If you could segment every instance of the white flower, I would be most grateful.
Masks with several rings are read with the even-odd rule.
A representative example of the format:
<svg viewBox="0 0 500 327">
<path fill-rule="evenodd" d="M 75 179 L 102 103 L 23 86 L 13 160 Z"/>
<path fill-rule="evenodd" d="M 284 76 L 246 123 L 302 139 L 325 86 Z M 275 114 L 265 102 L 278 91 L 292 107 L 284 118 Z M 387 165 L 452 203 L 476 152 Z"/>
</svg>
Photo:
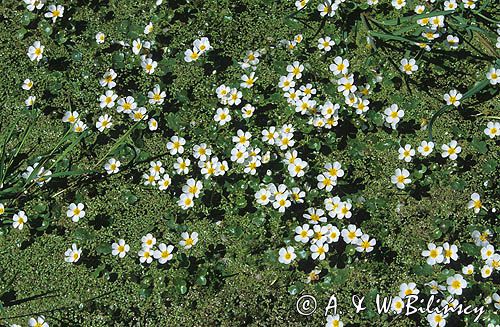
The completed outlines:
<svg viewBox="0 0 500 327">
<path fill-rule="evenodd" d="M 135 55 L 139 55 L 141 50 L 142 50 L 143 45 L 140 39 L 135 39 L 137 40 L 133 40 L 132 49 L 132 50 Z"/>
<path fill-rule="evenodd" d="M 185 184 L 182 188 L 182 192 L 190 195 L 196 198 L 198 198 L 203 187 L 203 185 L 201 181 L 196 181 L 195 179 L 191 178 L 186 181 L 186 186 Z"/>
<path fill-rule="evenodd" d="M 163 264 L 169 261 L 173 258 L 173 254 L 171 253 L 175 250 L 173 245 L 167 245 L 163 243 L 159 243 L 158 250 L 154 251 L 154 258 L 157 259 L 160 264 Z"/>
<path fill-rule="evenodd" d="M 327 318 L 327 322 L 325 326 L 326 327 L 343 327 L 343 323 L 340 319 L 340 317 L 337 313 L 337 315 L 328 315 Z"/>
<path fill-rule="evenodd" d="M 220 123 L 218 124 L 222 126 L 224 125 L 228 122 L 231 121 L 231 116 L 228 108 L 218 108 L 215 115 L 214 116 L 214 121 Z"/>
<path fill-rule="evenodd" d="M 155 85 L 154 89 L 153 90 L 148 92 L 149 102 L 151 104 L 155 104 L 162 105 L 166 96 L 166 95 L 165 91 L 161 91 L 159 85 Z"/>
<path fill-rule="evenodd" d="M 275 196 L 275 200 L 273 203 L 273 207 L 274 209 L 278 209 L 278 211 L 282 213 L 285 212 L 286 208 L 290 207 L 291 203 L 288 199 L 288 193 L 284 193 L 286 194 L 279 194 Z"/>
<path fill-rule="evenodd" d="M 141 176 L 145 179 L 144 184 L 146 186 L 150 186 L 148 185 L 155 186 L 156 186 L 157 182 L 160 178 L 160 176 L 153 170 L 155 169 L 150 168 L 148 173 L 145 173 Z"/>
<path fill-rule="evenodd" d="M 240 104 L 241 103 L 242 93 L 243 92 L 239 91 L 235 88 L 233 88 L 230 93 L 228 97 L 227 103 L 232 106 L 236 106 Z"/>
<path fill-rule="evenodd" d="M 450 260 L 456 261 L 458 258 L 458 253 L 457 255 L 458 249 L 458 247 L 457 246 L 453 244 L 451 246 L 448 242 L 444 242 L 446 243 L 443 243 L 443 251 L 444 259 L 443 263 L 446 264 L 450 263 L 452 261 Z"/>
<path fill-rule="evenodd" d="M 125 97 L 127 98 L 120 98 L 117 103 L 118 103 L 117 112 L 120 113 L 122 112 L 126 114 L 130 114 L 131 112 L 137 108 L 137 103 L 136 103 L 134 98 L 130 96 Z"/>
<path fill-rule="evenodd" d="M 350 210 L 352 208 L 352 204 L 348 201 L 344 201 L 346 202 L 341 202 L 337 208 L 336 215 L 338 219 L 348 218 L 346 219 L 348 219 L 352 217 L 352 214 Z"/>
<path fill-rule="evenodd" d="M 148 122 L 148 127 L 150 131 L 154 131 L 157 130 L 158 126 L 158 123 L 156 119 L 152 118 L 150 118 Z"/>
<path fill-rule="evenodd" d="M 132 120 L 136 122 L 138 121 L 145 120 L 148 118 L 147 111 L 145 107 L 141 107 L 134 109 L 129 115 Z"/>
<path fill-rule="evenodd" d="M 328 228 L 327 237 L 327 242 L 330 243 L 334 242 L 338 242 L 341 233 L 337 227 L 330 224 L 329 223 L 326 227 Z"/>
<path fill-rule="evenodd" d="M 487 245 L 482 247 L 481 250 L 481 258 L 486 261 L 487 260 L 491 258 L 495 253 L 495 250 L 493 245 L 489 244 Z"/>
<path fill-rule="evenodd" d="M 29 11 L 33 11 L 35 9 L 42 9 L 46 2 L 46 0 L 24 0 L 24 3 L 27 4 L 27 8 Z"/>
<path fill-rule="evenodd" d="M 160 185 L 159 189 L 162 191 L 166 190 L 170 185 L 171 183 L 172 185 L 172 180 L 171 180 L 169 175 L 167 174 L 166 174 L 158 181 L 158 185 Z"/>
<path fill-rule="evenodd" d="M 196 49 L 202 54 L 212 49 L 212 46 L 211 46 L 208 38 L 206 37 L 201 37 L 200 39 L 196 39 L 193 43 L 193 47 Z"/>
<path fill-rule="evenodd" d="M 317 187 L 320 189 L 324 189 L 328 192 L 330 192 L 337 183 L 336 182 L 336 178 L 334 178 L 327 174 L 321 174 L 317 176 L 317 182 L 318 180 Z"/>
<path fill-rule="evenodd" d="M 279 82 L 278 86 L 284 91 L 288 91 L 293 88 L 294 88 L 295 84 L 295 82 L 293 79 L 294 74 L 289 74 L 286 76 L 281 76 Z"/>
<path fill-rule="evenodd" d="M 199 49 L 195 48 L 191 49 L 187 49 L 184 53 L 184 60 L 189 63 L 190 62 L 196 61 L 199 58 L 200 54 Z"/>
<path fill-rule="evenodd" d="M 318 41 L 318 48 L 321 50 L 325 50 L 323 51 L 328 52 L 330 51 L 332 46 L 336 44 L 335 43 L 332 39 L 331 41 L 331 37 L 328 36 L 324 38 L 320 38 Z"/>
<path fill-rule="evenodd" d="M 300 177 L 304 176 L 305 172 L 305 168 L 308 166 L 307 162 L 304 161 L 298 158 L 293 162 L 295 163 L 288 165 L 288 171 L 291 177 Z"/>
<path fill-rule="evenodd" d="M 446 42 L 451 49 L 457 49 L 458 47 L 459 42 L 459 38 L 457 36 L 449 35 L 448 34 L 446 41 Z"/>
<path fill-rule="evenodd" d="M 447 93 L 443 97 L 446 102 L 447 105 L 452 105 L 456 107 L 457 107 L 460 105 L 460 101 L 458 101 L 462 98 L 462 94 L 456 90 L 454 88 Z"/>
<path fill-rule="evenodd" d="M 406 1 L 404 0 L 392 0 L 391 3 L 394 8 L 398 10 L 399 10 L 405 6 L 406 6 Z"/>
<path fill-rule="evenodd" d="M 450 277 L 447 278 L 447 283 L 448 285 L 447 289 L 450 294 L 455 295 L 460 295 L 462 294 L 462 290 L 467 287 L 467 282 L 463 277 L 463 276 L 459 274 L 455 274 L 454 276 Z"/>
<path fill-rule="evenodd" d="M 289 246 L 285 248 L 281 248 L 279 251 L 279 262 L 285 264 L 290 264 L 296 257 L 295 251 L 293 247 L 291 246 Z"/>
<path fill-rule="evenodd" d="M 475 242 L 476 246 L 481 246 L 483 247 L 488 245 L 489 243 L 488 239 L 491 235 L 491 232 L 488 230 L 482 231 L 484 232 L 479 232 L 478 230 L 474 230 L 471 235 Z"/>
<path fill-rule="evenodd" d="M 87 129 L 87 125 L 82 121 L 81 120 L 77 120 L 73 127 L 74 132 L 79 133 L 80 133 L 86 130 Z"/>
<path fill-rule="evenodd" d="M 23 80 L 22 89 L 26 90 L 30 90 L 33 86 L 33 81 L 29 80 L 31 79 L 26 79 L 24 81 Z"/>
<path fill-rule="evenodd" d="M 326 258 L 326 254 L 329 250 L 329 245 L 321 242 L 317 242 L 313 244 L 312 244 L 310 248 L 311 254 L 312 259 L 314 260 L 319 259 L 319 260 L 323 260 Z"/>
<path fill-rule="evenodd" d="M 67 111 L 64 116 L 63 115 L 62 121 L 68 123 L 73 124 L 77 121 L 79 116 L 78 112 L 74 111 L 73 112 L 69 111 Z"/>
<path fill-rule="evenodd" d="M 420 146 L 417 149 L 420 154 L 425 157 L 429 155 L 433 151 L 434 147 L 434 143 L 432 142 L 422 141 Z"/>
<path fill-rule="evenodd" d="M 416 295 L 420 293 L 420 292 L 417 287 L 416 289 L 416 284 L 412 282 L 408 283 L 402 283 L 400 286 L 400 291 L 399 296 L 403 299 L 410 295 Z"/>
<path fill-rule="evenodd" d="M 351 93 L 355 93 L 357 89 L 357 87 L 354 83 L 353 75 L 351 74 L 346 77 L 343 77 L 338 80 L 337 83 L 339 85 L 337 89 L 339 93 L 340 91 L 344 96 L 348 96 L 350 92 Z"/>
<path fill-rule="evenodd" d="M 416 65 L 416 63 L 415 59 L 407 59 L 405 58 L 401 60 L 401 65 L 400 67 L 401 71 L 409 75 L 413 74 L 414 71 L 415 73 L 418 69 L 418 65 Z"/>
<path fill-rule="evenodd" d="M 153 31 L 154 27 L 153 28 L 153 23 L 151 22 L 149 22 L 144 29 L 144 34 L 148 35 L 149 34 Z"/>
<path fill-rule="evenodd" d="M 117 160 L 113 158 L 110 158 L 106 164 L 105 163 L 104 167 L 108 174 L 111 174 L 119 172 L 119 168 L 121 164 L 120 161 Z"/>
<path fill-rule="evenodd" d="M 328 234 L 329 230 L 327 226 L 314 225 L 313 228 L 313 236 L 311 240 L 311 243 L 323 243 L 327 242 L 328 238 Z"/>
<path fill-rule="evenodd" d="M 16 229 L 22 230 L 24 226 L 28 219 L 24 211 L 19 211 L 18 213 L 13 215 L 13 225 L 12 223 L 13 228 L 18 228 Z"/>
<path fill-rule="evenodd" d="M 104 43 L 105 39 L 105 34 L 101 32 L 98 32 L 95 37 L 96 42 L 99 44 L 100 44 Z"/>
<path fill-rule="evenodd" d="M 244 74 L 241 78 L 241 79 L 243 82 L 239 85 L 243 88 L 252 88 L 255 82 L 255 81 L 259 78 L 255 77 L 255 72 L 253 72 L 248 75 Z"/>
<path fill-rule="evenodd" d="M 313 235 L 314 233 L 312 229 L 311 230 L 308 224 L 304 224 L 301 226 L 297 226 L 295 229 L 296 236 L 294 238 L 296 242 L 308 243 L 310 239 Z"/>
<path fill-rule="evenodd" d="M 399 109 L 398 105 L 393 103 L 390 107 L 385 109 L 384 113 L 386 117 L 385 120 L 388 124 L 392 125 L 394 129 L 396 125 L 404 115 L 404 111 Z"/>
<path fill-rule="evenodd" d="M 370 241 L 369 236 L 370 235 L 364 234 L 353 244 L 357 244 L 356 251 L 361 252 L 365 252 L 369 253 L 369 252 L 373 251 L 376 241 L 373 237 Z"/>
<path fill-rule="evenodd" d="M 35 319 L 36 318 L 30 318 L 28 322 L 28 325 L 31 327 L 49 327 L 49 324 L 45 322 L 45 317 L 43 316 L 39 316 Z"/>
<path fill-rule="evenodd" d="M 103 108 L 107 107 L 108 108 L 112 108 L 115 104 L 115 100 L 116 100 L 118 96 L 111 90 L 107 90 L 104 95 L 101 95 L 99 99 L 100 103 L 100 107 Z"/>
<path fill-rule="evenodd" d="M 400 313 L 401 313 L 404 307 L 404 301 L 400 298 L 402 297 L 397 296 L 393 298 L 391 305 L 391 309 L 395 312 L 399 314 Z"/>
<path fill-rule="evenodd" d="M 191 248 L 193 246 L 198 242 L 198 234 L 197 232 L 193 232 L 190 234 L 187 232 L 183 232 L 181 235 L 182 239 L 179 244 L 187 250 Z"/>
<path fill-rule="evenodd" d="M 304 70 L 304 65 L 300 64 L 300 62 L 296 61 L 295 60 L 292 64 L 287 66 L 286 69 L 289 74 L 288 76 L 291 76 L 296 79 L 301 79 L 303 70 Z"/>
<path fill-rule="evenodd" d="M 469 209 L 473 209 L 475 214 L 479 213 L 479 212 L 483 206 L 482 207 L 482 203 L 480 199 L 480 195 L 477 193 L 473 193 L 471 196 L 471 201 L 469 201 L 468 206 Z"/>
<path fill-rule="evenodd" d="M 184 210 L 186 210 L 194 206 L 194 201 L 193 196 L 192 194 L 188 194 L 185 193 L 181 194 L 178 204 Z"/>
<path fill-rule="evenodd" d="M 29 96 L 25 101 L 25 105 L 28 107 L 33 106 L 35 102 L 36 98 L 35 96 Z"/>
<path fill-rule="evenodd" d="M 481 274 L 482 278 L 486 278 L 490 277 L 493 271 L 493 268 L 487 264 L 483 266 L 481 270 Z"/>
<path fill-rule="evenodd" d="M 153 74 L 158 64 L 158 63 L 150 58 L 146 58 L 148 59 L 144 59 L 141 63 L 141 67 L 149 74 Z"/>
<path fill-rule="evenodd" d="M 156 243 L 156 238 L 154 238 L 152 234 L 148 233 L 148 234 L 142 237 L 141 239 L 142 245 L 142 247 L 149 247 L 149 248 L 153 247 Z"/>
<path fill-rule="evenodd" d="M 121 258 L 125 257 L 125 256 L 130 249 L 129 245 L 125 243 L 125 241 L 124 239 L 120 239 L 117 243 L 113 243 L 112 246 L 112 255 L 115 256 L 117 255 Z"/>
<path fill-rule="evenodd" d="M 356 244 L 359 238 L 359 237 L 363 235 L 362 231 L 354 225 L 350 224 L 351 225 L 348 225 L 347 229 L 343 229 L 341 232 L 341 236 L 342 236 L 345 243 L 350 244 Z"/>
<path fill-rule="evenodd" d="M 443 327 L 446 325 L 446 321 L 445 319 L 447 316 L 448 315 L 440 312 L 432 312 L 427 315 L 427 320 L 429 323 L 431 327 Z"/>
<path fill-rule="evenodd" d="M 83 250 L 79 249 L 75 243 L 73 243 L 71 248 L 67 249 L 64 254 L 65 256 L 65 261 L 69 263 L 77 263 L 80 258 L 82 251 Z"/>
<path fill-rule="evenodd" d="M 404 169 L 399 169 L 399 168 L 395 170 L 395 175 L 391 176 L 391 182 L 396 185 L 398 189 L 404 189 L 406 184 L 410 183 L 411 179 L 408 178 L 410 174 L 408 170 Z"/>
<path fill-rule="evenodd" d="M 500 123 L 498 122 L 488 122 L 487 124 L 487 128 L 483 130 L 485 134 L 492 139 L 500 135 Z"/>
<path fill-rule="evenodd" d="M 463 267 L 462 269 L 462 273 L 466 275 L 472 275 L 474 272 L 474 266 L 471 264 L 468 265 Z"/>
<path fill-rule="evenodd" d="M 28 49 L 28 55 L 31 61 L 32 61 L 36 60 L 37 62 L 41 60 L 43 55 L 43 52 L 45 47 L 41 45 L 40 41 L 35 41 L 32 46 L 31 45 Z"/>
<path fill-rule="evenodd" d="M 167 149 L 169 150 L 171 155 L 181 154 L 184 153 L 184 149 L 183 145 L 187 144 L 186 143 L 185 139 L 181 137 L 176 136 L 172 136 L 170 142 L 167 143 Z"/>
<path fill-rule="evenodd" d="M 397 157 L 401 160 L 403 160 L 406 162 L 410 162 L 415 154 L 415 150 L 413 149 L 412 148 L 410 144 L 406 144 L 404 147 L 400 147 L 398 151 L 399 153 L 399 157 Z"/>
<path fill-rule="evenodd" d="M 443 152 L 441 154 L 443 158 L 449 157 L 452 160 L 456 160 L 458 156 L 458 155 L 461 151 L 461 147 L 459 146 L 458 145 L 457 141 L 453 140 L 448 144 L 443 144 L 441 148 L 442 148 Z"/>
<path fill-rule="evenodd" d="M 308 208 L 307 211 L 307 213 L 303 214 L 303 217 L 309 220 L 310 223 L 314 225 L 319 223 L 322 222 L 326 222 L 328 218 L 324 217 L 324 211 L 321 209 Z"/>
<path fill-rule="evenodd" d="M 174 163 L 174 168 L 178 174 L 187 174 L 189 171 L 189 167 L 191 162 L 189 159 L 185 159 L 185 161 L 182 157 L 178 157 L 176 160 L 176 163 Z"/>
<path fill-rule="evenodd" d="M 334 58 L 334 63 L 330 64 L 329 68 L 331 72 L 333 72 L 335 76 L 336 75 L 343 75 L 347 74 L 349 65 L 349 61 L 338 56 Z"/>
<path fill-rule="evenodd" d="M 145 263 L 149 264 L 152 262 L 153 258 L 153 252 L 151 248 L 146 246 L 143 246 L 140 251 L 138 251 L 139 260 L 141 263 Z"/>
<path fill-rule="evenodd" d="M 320 13 L 320 16 L 323 17 L 325 16 L 332 17 L 334 16 L 336 11 L 338 8 L 338 3 L 336 0 L 333 4 L 331 1 L 332 0 L 325 0 L 324 2 L 318 5 L 317 9 Z"/>
<path fill-rule="evenodd" d="M 499 83 L 500 83 L 500 68 L 498 69 L 496 69 L 493 67 L 487 72 L 486 76 L 488 80 L 489 80 L 491 85 L 495 85 Z"/>
<path fill-rule="evenodd" d="M 63 17 L 64 11 L 64 7 L 60 5 L 49 5 L 48 8 L 49 11 L 43 15 L 47 18 L 52 18 L 53 23 L 55 23 L 58 17 Z"/>
<path fill-rule="evenodd" d="M 112 128 L 111 127 L 112 125 L 111 118 L 112 117 L 107 114 L 106 114 L 99 117 L 97 122 L 96 123 L 96 128 L 101 132 L 102 132 L 106 129 Z"/>
<path fill-rule="evenodd" d="M 295 5 L 298 11 L 299 10 L 300 10 L 306 6 L 309 1 L 310 0 L 297 0 L 296 2 L 295 0 Z"/>
<path fill-rule="evenodd" d="M 437 294 L 441 291 L 447 290 L 445 289 L 447 288 L 443 286 L 438 284 L 437 282 L 433 280 L 433 281 L 430 282 L 426 284 L 426 285 L 430 287 L 430 294 Z"/>
<path fill-rule="evenodd" d="M 260 190 L 256 192 L 255 197 L 258 203 L 262 205 L 266 205 L 270 202 L 271 194 L 267 189 L 260 189 Z"/>
<path fill-rule="evenodd" d="M 444 10 L 450 10 L 452 11 L 456 9 L 457 8 L 457 4 L 455 0 L 448 0 L 444 2 Z"/>
<path fill-rule="evenodd" d="M 423 257 L 427 257 L 427 263 L 432 266 L 438 263 L 442 263 L 444 259 L 443 253 L 443 249 L 442 247 L 438 247 L 433 243 L 429 243 L 427 247 L 428 247 L 428 250 L 426 250 L 422 251 L 422 255 Z"/>
<path fill-rule="evenodd" d="M 67 217 L 72 219 L 73 222 L 78 222 L 81 217 L 82 219 L 85 215 L 84 206 L 85 208 L 84 204 L 80 203 L 76 204 L 75 203 L 71 203 L 68 207 L 67 213 Z"/>
<path fill-rule="evenodd" d="M 242 117 L 244 118 L 248 118 L 252 117 L 253 114 L 255 110 L 255 107 L 249 104 L 247 104 L 241 109 L 242 113 Z"/>
</svg>

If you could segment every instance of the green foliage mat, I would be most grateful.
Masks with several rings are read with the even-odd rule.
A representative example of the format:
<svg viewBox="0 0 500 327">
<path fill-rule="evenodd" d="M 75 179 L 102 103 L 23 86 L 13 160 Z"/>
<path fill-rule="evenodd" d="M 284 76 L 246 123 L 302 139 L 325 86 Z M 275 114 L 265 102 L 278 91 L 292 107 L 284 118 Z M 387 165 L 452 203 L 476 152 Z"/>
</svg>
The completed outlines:
<svg viewBox="0 0 500 327">
<path fill-rule="evenodd" d="M 499 166 L 499 79 L 499 3 L 487 0 L 460 2 L 455 10 L 445 10 L 450 2 L 352 1 L 325 3 L 319 1 L 225 0 L 160 1 L 148 0 L 73 0 L 32 4 L 44 7 L 29 9 L 30 1 L 4 0 L 0 5 L 0 152 L 0 325 L 25 324 L 37 317 L 51 326 L 286 326 L 323 326 L 328 322 L 323 312 L 332 293 L 337 296 L 341 322 L 346 326 L 428 326 L 428 314 L 378 314 L 374 303 L 377 294 L 396 297 L 411 282 L 426 300 L 432 293 L 431 280 L 444 287 L 436 295 L 441 302 L 454 292 L 451 278 L 463 275 L 468 285 L 453 296 L 462 303 L 486 309 L 476 324 L 473 315 L 449 314 L 446 326 L 493 326 L 500 324 L 498 286 L 500 256 L 486 246 L 498 246 Z M 303 294 L 315 296 L 318 310 L 308 316 L 300 315 L 296 303 Z M 157 258 L 148 263 L 140 242 L 150 232 L 156 239 Z M 117 112 L 128 95 L 146 111 Z M 435 265 L 421 253 L 435 243 L 442 252 Z M 367 309 L 357 314 L 351 302 L 352 294 L 364 295 Z M 296 237 L 296 228 L 307 224 L 315 231 L 303 242 Z M 344 235 L 351 224 L 363 231 L 350 245 Z M 201 164 L 195 147 L 205 143 L 212 153 Z M 162 264 L 160 243 L 175 246 L 172 255 Z M 178 174 L 178 157 L 191 160 L 188 174 Z M 241 99 L 223 96 L 221 84 L 241 92 Z M 291 82 L 302 92 L 296 104 L 285 84 Z M 422 156 L 422 140 L 435 143 L 432 153 Z M 344 72 L 336 74 L 338 58 L 349 60 Z M 177 137 L 185 139 L 184 152 L 175 150 Z M 262 137 L 274 127 L 277 136 L 270 142 Z M 191 178 L 200 182 L 198 192 L 186 185 Z M 164 173 L 150 173 L 151 163 Z M 125 254 L 120 239 L 124 239 L 130 250 Z M 317 248 L 329 244 L 323 257 Z M 247 159 L 236 162 L 238 150 Z M 474 265 L 472 275 L 462 268 Z"/>
</svg>

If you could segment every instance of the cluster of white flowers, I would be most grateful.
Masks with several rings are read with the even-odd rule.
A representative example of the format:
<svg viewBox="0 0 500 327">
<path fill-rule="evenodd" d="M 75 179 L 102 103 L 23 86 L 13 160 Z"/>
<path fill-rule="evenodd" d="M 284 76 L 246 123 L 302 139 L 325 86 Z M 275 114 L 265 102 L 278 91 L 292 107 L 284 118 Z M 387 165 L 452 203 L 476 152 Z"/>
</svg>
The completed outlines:
<svg viewBox="0 0 500 327">
<path fill-rule="evenodd" d="M 37 162 L 32 165 L 27 167 L 25 172 L 21 173 L 21 177 L 27 180 L 30 179 L 31 181 L 35 181 L 39 186 L 41 186 L 46 183 L 47 183 L 51 180 L 51 176 L 52 174 L 51 170 L 46 169 Z"/>
<path fill-rule="evenodd" d="M 141 238 L 141 245 L 140 249 L 137 253 L 139 257 L 139 262 L 150 264 L 153 260 L 153 258 L 157 260 L 159 264 L 165 264 L 173 258 L 173 253 L 175 249 L 174 245 L 162 243 L 157 244 L 157 239 L 151 234 L 149 233 Z M 198 243 L 198 233 L 196 232 L 189 233 L 184 231 L 181 235 L 181 240 L 178 245 L 186 250 L 188 250 Z M 123 238 L 121 239 L 111 245 L 112 249 L 112 255 L 120 258 L 124 258 L 130 250 L 130 247 Z"/>
<path fill-rule="evenodd" d="M 343 240 L 346 244 L 352 244 L 356 246 L 356 251 L 361 252 L 372 252 L 377 241 L 368 235 L 363 233 L 361 229 L 352 224 L 349 225 L 340 231 L 337 227 L 331 224 L 323 225 L 318 224 L 319 221 L 326 222 L 326 218 L 321 216 L 323 211 L 310 208 L 305 216 L 309 216 L 310 221 L 313 223 L 312 229 L 309 224 L 304 224 L 295 228 L 295 235 L 294 240 L 300 244 L 311 244 L 309 248 L 312 260 L 324 260 L 330 249 L 329 244 L 338 242 L 341 236 Z M 279 249 L 279 262 L 286 264 L 292 263 L 296 259 L 295 248 L 291 246 Z M 310 217 L 315 215 L 317 219 Z"/>
<path fill-rule="evenodd" d="M 193 48 L 191 49 L 187 49 L 184 53 L 184 59 L 186 62 L 190 62 L 198 60 L 200 56 L 204 54 L 206 52 L 212 49 L 208 38 L 207 37 L 203 37 L 199 39 L 196 39 L 193 43 Z"/>
</svg>

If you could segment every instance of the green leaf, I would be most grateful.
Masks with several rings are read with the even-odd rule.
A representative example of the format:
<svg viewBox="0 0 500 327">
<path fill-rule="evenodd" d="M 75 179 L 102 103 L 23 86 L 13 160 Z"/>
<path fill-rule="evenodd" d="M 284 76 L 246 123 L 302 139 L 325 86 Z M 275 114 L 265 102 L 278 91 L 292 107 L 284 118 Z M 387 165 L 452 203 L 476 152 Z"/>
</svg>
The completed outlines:
<svg viewBox="0 0 500 327">
<path fill-rule="evenodd" d="M 488 151 L 486 142 L 483 141 L 478 139 L 474 139 L 471 143 L 471 144 L 474 148 L 476 150 L 480 153 L 483 154 L 487 153 L 487 151 Z"/>
<path fill-rule="evenodd" d="M 412 268 L 413 273 L 419 276 L 428 276 L 432 274 L 433 272 L 432 266 L 428 265 L 429 264 L 425 264 L 423 265 L 417 265 Z"/>
<path fill-rule="evenodd" d="M 112 248 L 110 244 L 106 243 L 102 243 L 96 248 L 96 252 L 99 254 L 111 254 L 112 250 Z"/>
<path fill-rule="evenodd" d="M 196 278 L 196 284 L 203 286 L 207 284 L 207 280 L 205 275 L 201 275 Z"/>
</svg>

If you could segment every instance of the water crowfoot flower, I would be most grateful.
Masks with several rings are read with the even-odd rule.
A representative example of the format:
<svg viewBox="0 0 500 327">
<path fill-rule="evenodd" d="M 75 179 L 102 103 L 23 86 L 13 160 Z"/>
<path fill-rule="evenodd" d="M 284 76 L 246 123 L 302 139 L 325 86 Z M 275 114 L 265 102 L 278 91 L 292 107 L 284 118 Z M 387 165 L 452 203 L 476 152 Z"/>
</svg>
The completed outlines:
<svg viewBox="0 0 500 327">
<path fill-rule="evenodd" d="M 31 45 L 28 49 L 28 55 L 31 61 L 32 61 L 36 60 L 37 62 L 41 60 L 43 56 L 44 49 L 45 47 L 41 45 L 40 41 L 35 41 L 32 46 Z"/>
<path fill-rule="evenodd" d="M 279 251 L 279 262 L 285 264 L 290 264 L 294 259 L 295 261 L 296 256 L 294 248 L 291 246 L 289 246 L 285 248 L 281 248 Z"/>
<path fill-rule="evenodd" d="M 65 253 L 64 252 L 65 257 L 65 261 L 69 263 L 76 263 L 80 259 L 82 251 L 83 250 L 79 249 L 75 243 L 73 243 L 71 248 L 67 249 Z"/>
<path fill-rule="evenodd" d="M 406 185 L 410 183 L 411 179 L 408 178 L 410 174 L 408 170 L 404 169 L 399 169 L 399 168 L 395 170 L 395 174 L 391 178 L 391 182 L 396 185 L 398 189 L 404 189 Z"/>
<path fill-rule="evenodd" d="M 113 256 L 117 256 L 118 254 L 119 258 L 121 258 L 125 257 L 125 256 L 130 249 L 130 245 L 126 244 L 124 239 L 120 239 L 116 244 L 116 242 L 112 244 L 112 254 Z"/>
<path fill-rule="evenodd" d="M 24 211 L 19 211 L 18 213 L 13 215 L 13 222 L 12 226 L 17 229 L 22 230 L 24 226 L 28 219 Z"/>
<path fill-rule="evenodd" d="M 85 215 L 84 206 L 85 208 L 84 204 L 80 203 L 76 204 L 75 203 L 71 203 L 68 207 L 67 213 L 66 213 L 68 218 L 71 218 L 73 222 L 78 222 L 81 217 L 82 219 Z"/>
</svg>

